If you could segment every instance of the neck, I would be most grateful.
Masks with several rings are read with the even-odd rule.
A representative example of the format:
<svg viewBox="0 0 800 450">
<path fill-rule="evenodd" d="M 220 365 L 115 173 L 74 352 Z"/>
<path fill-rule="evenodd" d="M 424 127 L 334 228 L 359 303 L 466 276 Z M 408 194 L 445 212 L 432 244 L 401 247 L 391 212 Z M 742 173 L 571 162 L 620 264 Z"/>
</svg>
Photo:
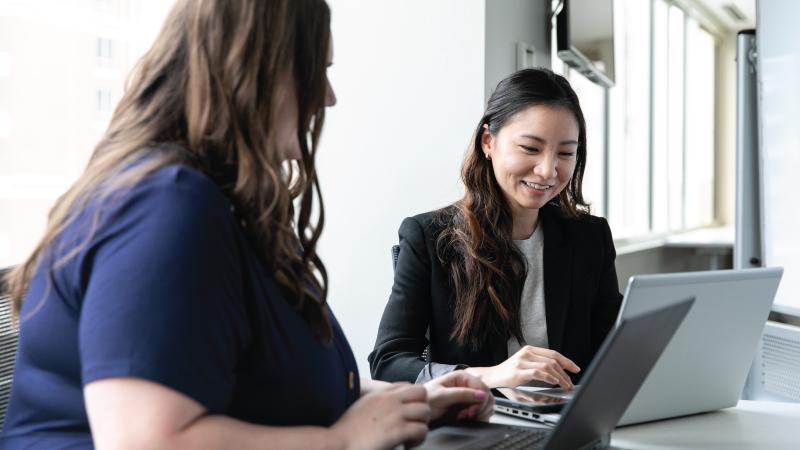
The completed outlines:
<svg viewBox="0 0 800 450">
<path fill-rule="evenodd" d="M 538 209 L 527 209 L 529 210 L 518 211 L 514 211 L 513 220 L 512 239 L 517 240 L 524 240 L 529 238 L 533 233 L 538 225 L 539 211 Z"/>
</svg>

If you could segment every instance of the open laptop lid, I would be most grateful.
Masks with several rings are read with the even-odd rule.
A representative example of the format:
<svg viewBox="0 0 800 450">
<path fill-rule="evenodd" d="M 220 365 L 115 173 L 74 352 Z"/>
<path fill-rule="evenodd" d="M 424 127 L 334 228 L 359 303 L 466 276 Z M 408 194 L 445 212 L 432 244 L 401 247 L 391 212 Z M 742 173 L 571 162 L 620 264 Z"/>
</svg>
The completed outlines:
<svg viewBox="0 0 800 450">
<path fill-rule="evenodd" d="M 631 401 L 670 341 L 694 302 L 692 297 L 642 314 L 622 319 L 606 339 L 587 370 L 583 378 L 583 385 L 574 398 L 565 408 L 560 421 L 546 442 L 545 449 L 578 449 L 600 447 L 607 445 L 608 438 Z"/>
<path fill-rule="evenodd" d="M 695 304 L 643 384 L 620 421 L 621 425 L 674 417 L 735 406 L 739 399 L 761 335 L 783 272 L 781 268 L 744 269 L 636 276 L 631 278 L 619 316 L 621 320 L 661 307 L 676 298 L 695 297 Z"/>
</svg>

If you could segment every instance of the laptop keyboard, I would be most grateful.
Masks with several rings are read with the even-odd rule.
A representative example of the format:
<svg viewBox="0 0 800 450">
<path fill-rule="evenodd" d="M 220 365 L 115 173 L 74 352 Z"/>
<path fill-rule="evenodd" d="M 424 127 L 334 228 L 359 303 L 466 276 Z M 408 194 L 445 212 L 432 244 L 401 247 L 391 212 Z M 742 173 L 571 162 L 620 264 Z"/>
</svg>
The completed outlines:
<svg viewBox="0 0 800 450">
<path fill-rule="evenodd" d="M 503 440 L 491 446 L 486 450 L 515 450 L 532 449 L 543 443 L 549 434 L 547 430 L 519 427 L 509 428 L 508 432 Z"/>
</svg>

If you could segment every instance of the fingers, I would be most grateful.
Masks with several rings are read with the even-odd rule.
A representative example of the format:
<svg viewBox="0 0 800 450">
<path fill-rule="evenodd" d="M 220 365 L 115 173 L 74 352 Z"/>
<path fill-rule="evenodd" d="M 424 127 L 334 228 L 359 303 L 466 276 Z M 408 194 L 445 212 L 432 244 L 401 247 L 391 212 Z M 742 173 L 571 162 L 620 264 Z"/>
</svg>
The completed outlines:
<svg viewBox="0 0 800 450">
<path fill-rule="evenodd" d="M 423 385 L 417 385 L 405 384 L 399 386 L 396 390 L 399 396 L 400 400 L 404 403 L 420 402 L 425 403 L 427 402 L 427 391 Z"/>
<path fill-rule="evenodd" d="M 469 405 L 469 404 L 482 403 L 487 399 L 488 395 L 485 391 L 476 389 L 461 387 L 449 387 L 443 389 L 436 399 L 437 405 L 444 408 L 448 408 L 454 405 L 460 404 Z"/>
<path fill-rule="evenodd" d="M 427 392 L 423 386 L 406 383 L 394 383 L 391 387 L 382 393 L 390 392 L 395 399 L 400 402 L 400 407 L 388 413 L 390 415 L 395 415 L 396 425 L 392 428 L 393 442 L 404 443 L 407 447 L 416 446 L 423 442 L 428 431 L 428 423 L 431 418 L 431 409 L 427 401 Z"/>
<path fill-rule="evenodd" d="M 484 421 L 488 421 L 494 412 L 494 403 L 495 405 L 494 397 L 489 396 L 482 402 L 471 406 L 459 412 L 457 416 L 457 420 L 468 419 Z"/>
<path fill-rule="evenodd" d="M 470 406 L 466 405 L 456 414 L 456 420 L 473 420 L 488 421 L 494 412 L 494 398 L 490 396 L 480 403 L 473 404 Z"/>
<path fill-rule="evenodd" d="M 570 390 L 574 389 L 574 385 L 570 378 L 562 368 L 561 366 L 554 362 L 549 362 L 545 364 L 545 370 L 554 375 L 558 380 L 557 384 L 561 387 L 565 389 Z"/>
<path fill-rule="evenodd" d="M 401 409 L 401 417 L 406 421 L 421 422 L 427 424 L 431 417 L 431 408 L 425 403 L 411 403 L 407 404 L 404 404 Z"/>
<path fill-rule="evenodd" d="M 476 376 L 472 375 L 467 372 L 463 370 L 457 370 L 447 375 L 452 375 L 452 380 L 453 386 L 459 386 L 471 388 L 484 391 L 488 393 L 488 388 L 482 380 Z"/>
<path fill-rule="evenodd" d="M 579 368 L 572 361 L 555 351 L 531 346 L 525 346 L 526 352 L 522 361 L 520 361 L 520 366 L 527 369 L 534 368 L 540 368 L 556 379 L 548 377 L 542 378 L 535 378 L 549 383 L 558 385 L 563 388 L 569 390 L 574 389 L 574 385 L 569 377 L 564 370 L 566 369 L 572 372 L 579 371 Z"/>
<path fill-rule="evenodd" d="M 494 398 L 495 397 L 489 396 L 485 402 L 481 406 L 476 416 L 476 420 L 487 421 L 487 423 L 494 412 L 494 407 L 495 403 Z"/>
<path fill-rule="evenodd" d="M 479 379 L 463 370 L 457 370 L 427 382 L 429 383 L 434 383 L 442 386 L 451 387 L 461 386 L 464 387 L 470 387 L 470 385 L 475 383 L 479 384 L 481 383 Z"/>
<path fill-rule="evenodd" d="M 559 381 L 557 377 L 543 370 L 538 368 L 532 369 L 526 369 L 522 371 L 522 376 L 525 381 L 519 384 L 524 384 L 532 380 L 537 380 L 545 382 L 549 384 L 555 385 L 559 385 Z"/>
<path fill-rule="evenodd" d="M 529 354 L 556 360 L 560 366 L 564 369 L 577 374 L 582 369 L 571 360 L 562 355 L 558 352 L 550 349 L 530 346 L 526 346 L 522 348 L 527 351 L 528 355 Z"/>
<path fill-rule="evenodd" d="M 558 361 L 561 367 L 573 373 L 577 373 L 581 370 L 579 366 L 569 359 L 557 352 L 553 351 L 554 355 L 553 357 Z"/>
<path fill-rule="evenodd" d="M 403 383 L 398 385 L 395 394 L 402 403 L 399 413 L 401 421 L 400 426 L 396 428 L 398 434 L 396 442 L 400 442 L 404 443 L 406 447 L 412 447 L 421 444 L 424 440 L 428 431 L 428 423 L 431 418 L 431 408 L 427 402 L 427 392 L 423 385 L 414 385 Z"/>
<path fill-rule="evenodd" d="M 472 405 L 461 410 L 457 413 L 456 417 L 456 421 L 465 420 L 470 420 L 476 417 L 480 409 L 480 405 Z"/>
<path fill-rule="evenodd" d="M 574 385 L 566 374 L 562 371 L 557 370 L 552 367 L 542 367 L 539 363 L 533 363 L 540 366 L 522 370 L 525 381 L 519 384 L 523 384 L 531 380 L 539 380 L 553 385 L 557 385 L 566 390 L 570 390 L 574 389 Z"/>
<path fill-rule="evenodd" d="M 422 443 L 424 440 L 428 431 L 427 424 L 416 422 L 407 422 L 400 427 L 397 441 L 405 443 L 406 448 L 416 446 Z"/>
<path fill-rule="evenodd" d="M 521 362 L 520 367 L 527 374 L 523 380 L 518 384 L 523 384 L 533 379 L 544 381 L 550 384 L 558 385 L 565 389 L 573 389 L 574 387 L 569 377 L 557 363 L 553 360 L 545 360 L 534 362 Z M 531 376 L 534 378 L 527 378 Z"/>
</svg>

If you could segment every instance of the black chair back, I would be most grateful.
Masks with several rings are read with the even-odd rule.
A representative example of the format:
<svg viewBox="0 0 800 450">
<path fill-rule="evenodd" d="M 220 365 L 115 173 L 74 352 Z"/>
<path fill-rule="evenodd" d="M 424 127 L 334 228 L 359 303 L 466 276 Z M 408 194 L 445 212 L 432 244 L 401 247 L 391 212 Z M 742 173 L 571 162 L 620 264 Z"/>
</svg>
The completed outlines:
<svg viewBox="0 0 800 450">
<path fill-rule="evenodd" d="M 5 280 L 10 268 L 0 269 L 0 431 L 3 427 L 13 376 L 13 371 L 18 339 L 18 330 L 14 320 L 12 307 Z"/>
<path fill-rule="evenodd" d="M 400 251 L 400 246 L 398 245 L 393 245 L 391 249 L 393 267 L 393 271 L 396 267 Z"/>
<path fill-rule="evenodd" d="M 400 250 L 400 245 L 393 245 L 391 249 L 392 260 L 393 266 L 393 270 L 396 270 L 396 267 L 399 256 Z M 426 346 L 421 355 L 421 358 L 430 363 L 430 345 Z M 426 338 L 430 339 L 429 338 L 430 328 L 426 332 Z"/>
</svg>

